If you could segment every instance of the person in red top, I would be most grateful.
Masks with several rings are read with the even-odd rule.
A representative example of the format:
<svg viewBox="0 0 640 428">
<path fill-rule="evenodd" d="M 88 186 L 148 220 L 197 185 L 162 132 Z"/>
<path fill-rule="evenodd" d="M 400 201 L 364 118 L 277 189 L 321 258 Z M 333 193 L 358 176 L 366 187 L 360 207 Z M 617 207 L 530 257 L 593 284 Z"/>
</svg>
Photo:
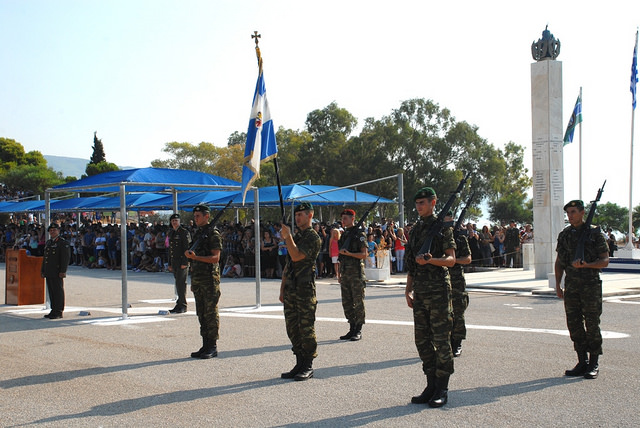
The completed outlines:
<svg viewBox="0 0 640 428">
<path fill-rule="evenodd" d="M 334 267 L 334 271 L 339 282 L 340 281 L 339 260 L 338 261 L 339 253 L 339 246 L 338 242 L 340 238 L 340 231 L 335 228 L 331 230 L 331 234 L 329 246 L 329 254 L 331 258 Z"/>
</svg>

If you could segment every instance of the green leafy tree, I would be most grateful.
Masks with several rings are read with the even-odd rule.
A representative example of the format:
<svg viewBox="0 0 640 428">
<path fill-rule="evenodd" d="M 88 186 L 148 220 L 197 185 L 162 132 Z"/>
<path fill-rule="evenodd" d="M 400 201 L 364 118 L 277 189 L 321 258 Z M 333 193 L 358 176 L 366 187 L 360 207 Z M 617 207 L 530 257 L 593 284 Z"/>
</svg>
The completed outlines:
<svg viewBox="0 0 640 428">
<path fill-rule="evenodd" d="M 614 203 L 607 202 L 602 204 L 597 205 L 592 224 L 600 226 L 601 229 L 605 231 L 609 228 L 615 231 L 622 232 L 628 230 L 628 209 L 620 206 Z M 585 207 L 585 219 L 590 209 L 590 205 Z"/>
<path fill-rule="evenodd" d="M 17 166 L 23 164 L 25 154 L 24 147 L 20 143 L 8 138 L 0 137 L 0 172 L 4 173 Z"/>
<path fill-rule="evenodd" d="M 151 162 L 151 166 L 157 168 L 167 168 L 198 171 L 215 175 L 238 181 L 241 179 L 242 163 L 244 148 L 242 145 L 235 144 L 225 147 L 219 147 L 207 142 L 202 142 L 196 146 L 190 143 L 169 142 L 165 144 L 163 151 L 172 157 L 166 160 L 155 159 Z"/>
<path fill-rule="evenodd" d="M 86 170 L 86 176 L 83 175 L 82 179 L 88 176 L 92 176 L 107 172 L 116 171 L 121 170 L 116 164 L 104 161 L 96 164 L 91 163 L 87 164 Z"/>
<path fill-rule="evenodd" d="M 44 168 L 38 165 L 22 165 L 12 169 L 4 175 L 4 182 L 10 189 L 33 192 L 35 194 L 44 195 L 44 191 L 48 188 L 64 183 L 65 180 L 60 172 L 56 172 L 51 168 Z"/>
<path fill-rule="evenodd" d="M 531 178 L 527 175 L 528 171 L 524 166 L 524 148 L 510 141 L 503 150 L 499 151 L 498 162 L 502 161 L 500 180 L 493 180 L 491 196 L 489 198 L 489 204 L 490 219 L 505 224 L 514 219 L 517 223 L 524 223 L 532 221 L 532 210 L 525 209 L 528 198 L 526 192 L 531 186 Z"/>
</svg>

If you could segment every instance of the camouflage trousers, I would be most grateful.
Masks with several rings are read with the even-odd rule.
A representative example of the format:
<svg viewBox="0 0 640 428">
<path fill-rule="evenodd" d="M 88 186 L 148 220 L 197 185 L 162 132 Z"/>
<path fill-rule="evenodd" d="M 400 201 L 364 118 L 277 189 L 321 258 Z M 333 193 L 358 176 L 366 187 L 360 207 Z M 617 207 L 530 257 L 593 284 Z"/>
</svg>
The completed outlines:
<svg viewBox="0 0 640 428">
<path fill-rule="evenodd" d="M 466 328 L 464 315 L 469 303 L 469 297 L 467 291 L 461 291 L 453 286 L 452 291 L 452 303 L 453 317 L 452 340 L 462 340 L 466 339 Z"/>
<path fill-rule="evenodd" d="M 365 296 L 365 289 L 366 285 L 364 280 L 359 277 L 352 277 L 343 275 L 340 282 L 341 288 L 342 304 L 345 316 L 349 323 L 363 325 L 365 322 L 365 306 L 364 302 Z"/>
<path fill-rule="evenodd" d="M 574 344 L 574 349 L 578 352 L 582 352 L 586 351 L 598 355 L 602 355 L 602 337 L 600 327 L 600 317 L 602 313 L 602 282 L 598 280 L 589 284 L 582 283 L 578 283 L 565 279 L 564 302 L 567 324 L 571 339 Z"/>
<path fill-rule="evenodd" d="M 423 370 L 426 375 L 433 375 L 440 377 L 452 374 L 454 370 L 453 357 L 450 339 L 452 327 L 452 309 L 450 297 L 450 288 L 443 286 L 436 289 L 416 290 L 414 283 L 414 295 L 413 306 L 415 341 L 418 352 L 423 364 Z"/>
<path fill-rule="evenodd" d="M 200 333 L 202 337 L 217 341 L 219 337 L 219 321 L 218 304 L 221 293 L 219 281 L 213 278 L 204 280 L 192 278 L 192 282 L 191 289 L 195 298 L 196 311 L 200 325 Z"/>
<path fill-rule="evenodd" d="M 313 358 L 317 357 L 317 341 L 315 331 L 315 317 L 317 304 L 315 282 L 313 276 L 306 278 L 297 278 L 294 280 L 286 279 L 283 296 L 284 304 L 284 312 L 287 334 L 292 344 L 292 350 L 294 354 L 299 355 L 304 358 Z"/>
</svg>

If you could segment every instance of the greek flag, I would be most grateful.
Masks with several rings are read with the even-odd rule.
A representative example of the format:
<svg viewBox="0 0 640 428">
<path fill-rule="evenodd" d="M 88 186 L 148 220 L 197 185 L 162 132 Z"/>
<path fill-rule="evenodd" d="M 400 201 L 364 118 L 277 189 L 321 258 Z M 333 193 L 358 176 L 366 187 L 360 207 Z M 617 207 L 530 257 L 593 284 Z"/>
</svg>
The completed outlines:
<svg viewBox="0 0 640 428">
<path fill-rule="evenodd" d="M 564 146 L 572 142 L 575 129 L 578 124 L 582 122 L 582 113 L 581 98 L 582 97 L 578 96 L 574 109 L 569 121 L 564 137 L 564 141 L 563 146 Z"/>
<path fill-rule="evenodd" d="M 633 55 L 631 71 L 631 75 L 630 90 L 632 94 L 632 101 L 633 111 L 636 107 L 636 90 L 638 81 L 637 70 L 637 61 L 638 39 L 638 33 L 637 31 L 635 45 Z"/>
<path fill-rule="evenodd" d="M 266 96 L 266 92 L 263 74 L 261 70 L 257 81 L 248 129 L 244 157 L 242 177 L 242 200 L 244 205 L 247 190 L 251 187 L 253 182 L 259 177 L 260 165 L 263 162 L 274 158 L 277 154 L 277 146 L 275 137 L 274 128 Z"/>
</svg>

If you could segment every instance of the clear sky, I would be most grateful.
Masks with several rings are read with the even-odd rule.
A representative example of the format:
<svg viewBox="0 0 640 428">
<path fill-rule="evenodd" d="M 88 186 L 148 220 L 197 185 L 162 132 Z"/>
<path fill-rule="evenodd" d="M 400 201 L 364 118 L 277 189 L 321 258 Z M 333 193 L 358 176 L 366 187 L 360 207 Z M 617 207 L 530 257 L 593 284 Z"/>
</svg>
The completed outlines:
<svg viewBox="0 0 640 428">
<path fill-rule="evenodd" d="M 608 180 L 602 200 L 629 206 L 629 160 L 631 137 L 630 69 L 636 30 L 640 23 L 640 1 L 579 2 L 559 1 L 429 1 L 327 0 L 323 1 L 161 0 L 0 0 L 0 136 L 20 141 L 27 151 L 38 150 L 47 155 L 90 158 L 94 130 L 103 141 L 107 160 L 122 166 L 145 167 L 154 159 L 167 157 L 162 151 L 166 142 L 210 142 L 223 147 L 233 131 L 246 132 L 257 72 L 254 44 L 250 35 L 259 30 L 268 98 L 276 127 L 303 129 L 307 114 L 334 101 L 357 117 L 361 125 L 367 117 L 381 118 L 409 98 L 430 98 L 461 120 L 478 126 L 480 135 L 498 148 L 512 141 L 525 147 L 525 162 L 531 173 L 531 43 L 539 39 L 546 24 L 561 44 L 559 60 L 563 63 L 564 121 L 566 126 L 579 91 L 583 87 L 583 199 L 592 199 L 604 179 Z M 565 147 L 565 200 L 578 197 L 578 133 L 573 144 Z M 634 169 L 633 206 L 640 204 L 640 165 Z"/>
</svg>

